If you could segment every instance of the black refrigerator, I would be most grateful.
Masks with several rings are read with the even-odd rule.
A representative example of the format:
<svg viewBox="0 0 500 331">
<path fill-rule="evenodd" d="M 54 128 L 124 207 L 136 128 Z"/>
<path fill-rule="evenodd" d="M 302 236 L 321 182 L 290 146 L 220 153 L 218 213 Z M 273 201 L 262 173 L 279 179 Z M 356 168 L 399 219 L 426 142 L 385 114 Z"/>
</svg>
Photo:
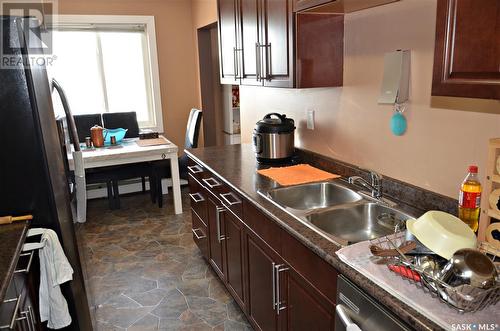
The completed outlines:
<svg viewBox="0 0 500 331">
<path fill-rule="evenodd" d="M 31 227 L 41 227 L 53 229 L 58 235 L 64 250 L 74 270 L 73 280 L 62 285 L 61 288 L 68 303 L 73 322 L 67 330 L 92 330 L 92 321 L 86 293 L 84 280 L 73 220 L 72 210 L 63 154 L 61 148 L 52 101 L 51 89 L 43 61 L 36 61 L 40 54 L 31 54 L 34 42 L 26 30 L 26 21 L 31 19 L 8 16 L 0 16 L 1 20 L 2 47 L 0 76 L 0 215 L 17 215 L 30 213 L 35 216 Z M 36 29 L 30 29 L 30 34 L 37 33 Z"/>
</svg>

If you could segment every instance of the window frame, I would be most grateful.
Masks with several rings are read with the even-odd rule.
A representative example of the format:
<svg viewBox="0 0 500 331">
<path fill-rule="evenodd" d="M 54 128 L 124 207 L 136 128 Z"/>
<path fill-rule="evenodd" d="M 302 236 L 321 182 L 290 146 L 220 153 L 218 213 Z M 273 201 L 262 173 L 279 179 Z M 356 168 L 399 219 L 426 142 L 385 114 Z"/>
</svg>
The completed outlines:
<svg viewBox="0 0 500 331">
<path fill-rule="evenodd" d="M 83 29 L 85 26 L 98 25 L 144 25 L 145 35 L 143 49 L 148 56 L 144 59 L 144 65 L 150 67 L 145 69 L 151 73 L 150 79 L 146 79 L 146 83 L 151 92 L 151 106 L 153 109 L 152 115 L 154 117 L 147 126 L 141 126 L 141 129 L 150 129 L 162 133 L 164 132 L 163 121 L 163 113 L 161 99 L 161 92 L 157 49 L 155 23 L 155 16 L 137 15 L 53 15 L 49 18 L 52 29 L 59 29 L 64 30 L 65 27 L 70 29 L 81 25 Z"/>
</svg>

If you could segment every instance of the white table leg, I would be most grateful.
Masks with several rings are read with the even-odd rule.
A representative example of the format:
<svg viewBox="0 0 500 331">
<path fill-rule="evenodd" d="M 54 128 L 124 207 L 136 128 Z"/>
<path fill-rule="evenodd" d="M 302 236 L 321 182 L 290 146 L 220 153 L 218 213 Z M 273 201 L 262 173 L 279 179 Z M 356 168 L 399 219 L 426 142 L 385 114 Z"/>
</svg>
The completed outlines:
<svg viewBox="0 0 500 331">
<path fill-rule="evenodd" d="M 178 159 L 177 154 L 175 154 L 170 157 L 171 172 L 172 178 L 172 183 L 174 203 L 175 214 L 181 214 L 182 212 L 182 201 L 180 187 L 180 179 L 179 174 Z"/>
</svg>

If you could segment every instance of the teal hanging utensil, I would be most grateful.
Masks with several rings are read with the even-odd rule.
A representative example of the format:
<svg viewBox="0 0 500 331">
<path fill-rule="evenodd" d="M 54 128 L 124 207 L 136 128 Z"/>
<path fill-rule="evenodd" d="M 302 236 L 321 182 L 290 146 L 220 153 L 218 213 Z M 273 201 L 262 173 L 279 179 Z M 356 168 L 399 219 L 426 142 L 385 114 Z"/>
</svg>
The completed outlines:
<svg viewBox="0 0 500 331">
<path fill-rule="evenodd" d="M 395 104 L 395 110 L 396 110 L 395 114 L 391 117 L 391 121 L 390 124 L 392 133 L 397 136 L 401 136 L 406 132 L 407 128 L 407 121 L 403 113 L 406 107 L 402 104 Z"/>
</svg>

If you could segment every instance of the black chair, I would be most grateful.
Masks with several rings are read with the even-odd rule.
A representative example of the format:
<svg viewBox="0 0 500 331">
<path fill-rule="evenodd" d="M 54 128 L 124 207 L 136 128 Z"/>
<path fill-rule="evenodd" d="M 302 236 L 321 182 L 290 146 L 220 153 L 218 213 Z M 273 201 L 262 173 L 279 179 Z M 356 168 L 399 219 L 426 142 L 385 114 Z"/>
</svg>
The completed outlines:
<svg viewBox="0 0 500 331">
<path fill-rule="evenodd" d="M 119 181 L 128 180 L 130 179 L 141 178 L 142 186 L 142 191 L 146 192 L 146 177 L 151 178 L 151 169 L 148 162 L 139 163 L 108 167 L 112 172 L 112 192 L 115 208 L 120 206 L 119 195 Z M 128 129 L 125 138 L 135 138 L 139 137 L 139 127 L 136 112 L 120 112 L 116 113 L 102 113 L 103 125 L 104 127 L 109 129 L 120 128 Z M 150 181 L 150 187 L 151 185 L 151 179 Z"/>
<path fill-rule="evenodd" d="M 115 113 L 102 113 L 103 123 L 105 128 L 113 129 L 120 128 L 128 129 L 127 134 L 126 132 L 125 138 L 135 138 L 139 137 L 139 127 L 136 112 L 119 112 Z"/>
<path fill-rule="evenodd" d="M 87 114 L 83 115 L 73 115 L 74 120 L 78 136 L 79 142 L 85 142 L 85 138 L 90 136 L 90 129 L 95 125 L 103 126 L 103 122 L 102 119 L 101 114 Z"/>
<path fill-rule="evenodd" d="M 156 161 L 151 163 L 152 169 L 152 178 L 150 178 L 151 191 L 152 195 L 152 201 L 155 202 L 157 201 L 160 208 L 162 207 L 163 201 L 162 197 L 163 195 L 161 181 L 164 178 L 171 178 L 170 161 Z M 188 119 L 186 131 L 184 148 L 189 149 L 198 147 L 198 142 L 202 118 L 202 111 L 197 109 L 191 109 Z M 184 153 L 179 159 L 179 170 L 180 178 L 187 180 L 188 178 L 188 168 L 187 170 L 188 158 Z"/>
</svg>

